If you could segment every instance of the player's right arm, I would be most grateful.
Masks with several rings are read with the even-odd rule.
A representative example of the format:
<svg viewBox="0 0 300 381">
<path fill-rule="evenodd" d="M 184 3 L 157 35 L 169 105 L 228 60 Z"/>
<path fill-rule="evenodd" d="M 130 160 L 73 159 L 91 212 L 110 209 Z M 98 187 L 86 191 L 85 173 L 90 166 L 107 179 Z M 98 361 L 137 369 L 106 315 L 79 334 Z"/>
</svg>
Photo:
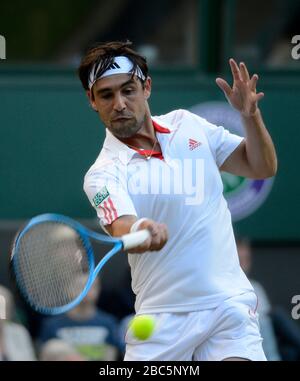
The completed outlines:
<svg viewBox="0 0 300 381">
<path fill-rule="evenodd" d="M 143 253 L 149 251 L 158 251 L 166 244 L 168 237 L 167 225 L 159 223 L 147 218 L 140 220 L 125 185 L 127 180 L 122 178 L 123 172 L 115 170 L 115 167 L 110 165 L 105 168 L 94 169 L 85 176 L 84 186 L 84 190 L 97 213 L 101 225 L 112 237 L 118 237 L 139 230 L 148 229 L 151 235 L 143 244 L 131 250 L 132 253 Z"/>
<path fill-rule="evenodd" d="M 148 239 L 141 245 L 133 249 L 132 252 L 139 254 L 143 253 L 147 251 L 157 251 L 161 249 L 166 243 L 168 239 L 168 233 L 167 226 L 164 224 L 156 222 L 150 219 L 145 219 L 138 225 L 137 230 L 148 229 L 151 235 L 152 236 Z M 138 220 L 136 216 L 132 215 L 124 215 L 117 219 L 111 224 L 105 226 L 105 228 L 111 236 L 118 237 L 131 232 L 132 227 Z"/>
</svg>

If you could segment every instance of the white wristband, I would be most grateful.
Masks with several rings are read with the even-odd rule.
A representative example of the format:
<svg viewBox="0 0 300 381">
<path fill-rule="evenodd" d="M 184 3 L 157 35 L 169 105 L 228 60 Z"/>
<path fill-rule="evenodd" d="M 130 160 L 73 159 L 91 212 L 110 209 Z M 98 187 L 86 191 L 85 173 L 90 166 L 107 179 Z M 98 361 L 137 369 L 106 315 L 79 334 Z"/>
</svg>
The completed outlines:
<svg viewBox="0 0 300 381">
<path fill-rule="evenodd" d="M 131 226 L 130 231 L 130 233 L 136 232 L 141 224 L 143 222 L 147 220 L 147 218 L 142 218 L 138 220 Z"/>
</svg>

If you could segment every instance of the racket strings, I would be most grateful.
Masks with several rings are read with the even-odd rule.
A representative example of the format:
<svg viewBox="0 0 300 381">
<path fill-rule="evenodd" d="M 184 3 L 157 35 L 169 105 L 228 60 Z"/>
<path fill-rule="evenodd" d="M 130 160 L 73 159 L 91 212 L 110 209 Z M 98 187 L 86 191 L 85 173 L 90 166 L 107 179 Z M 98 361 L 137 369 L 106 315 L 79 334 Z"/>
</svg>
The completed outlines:
<svg viewBox="0 0 300 381">
<path fill-rule="evenodd" d="M 85 247 L 78 233 L 70 227 L 61 223 L 53 222 L 45 222 L 33 226 L 20 238 L 15 256 L 15 264 L 18 281 L 28 297 L 30 303 L 41 308 L 50 308 L 62 306 L 68 304 L 81 294 L 87 282 L 89 274 L 89 265 L 88 258 Z"/>
</svg>

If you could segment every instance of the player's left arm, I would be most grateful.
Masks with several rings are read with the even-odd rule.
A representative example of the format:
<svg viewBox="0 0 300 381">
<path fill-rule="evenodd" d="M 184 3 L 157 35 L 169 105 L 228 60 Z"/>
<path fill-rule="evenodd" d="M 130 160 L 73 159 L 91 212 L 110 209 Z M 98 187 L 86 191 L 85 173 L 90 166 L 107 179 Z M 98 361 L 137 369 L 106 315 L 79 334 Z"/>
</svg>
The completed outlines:
<svg viewBox="0 0 300 381">
<path fill-rule="evenodd" d="M 223 91 L 229 103 L 241 113 L 242 119 L 246 134 L 245 138 L 242 142 L 224 162 L 220 168 L 221 171 L 225 171 L 233 174 L 245 177 L 258 179 L 271 177 L 275 175 L 277 170 L 277 160 L 275 148 L 271 138 L 264 124 L 262 116 L 257 104 L 264 96 L 264 92 L 256 93 L 256 87 L 258 79 L 258 75 L 254 74 L 251 79 L 246 66 L 243 62 L 239 65 L 231 58 L 229 61 L 233 77 L 233 88 L 223 79 L 217 77 L 216 82 Z"/>
</svg>

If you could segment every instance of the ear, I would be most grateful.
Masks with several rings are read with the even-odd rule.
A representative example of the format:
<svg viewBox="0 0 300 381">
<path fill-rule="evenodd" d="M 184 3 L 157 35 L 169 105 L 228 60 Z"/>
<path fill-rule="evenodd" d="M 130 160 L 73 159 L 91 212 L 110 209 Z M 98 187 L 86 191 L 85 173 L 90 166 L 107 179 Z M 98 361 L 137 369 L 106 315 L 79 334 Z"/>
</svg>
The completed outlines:
<svg viewBox="0 0 300 381">
<path fill-rule="evenodd" d="M 89 102 L 94 111 L 98 112 L 96 111 L 98 111 L 97 108 L 94 98 L 92 91 L 93 90 L 88 90 L 87 89 L 86 94 L 89 100 Z"/>
<path fill-rule="evenodd" d="M 147 78 L 144 85 L 144 90 L 145 100 L 148 100 L 150 98 L 152 85 L 152 81 L 150 77 L 147 77 Z"/>
</svg>

